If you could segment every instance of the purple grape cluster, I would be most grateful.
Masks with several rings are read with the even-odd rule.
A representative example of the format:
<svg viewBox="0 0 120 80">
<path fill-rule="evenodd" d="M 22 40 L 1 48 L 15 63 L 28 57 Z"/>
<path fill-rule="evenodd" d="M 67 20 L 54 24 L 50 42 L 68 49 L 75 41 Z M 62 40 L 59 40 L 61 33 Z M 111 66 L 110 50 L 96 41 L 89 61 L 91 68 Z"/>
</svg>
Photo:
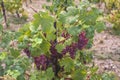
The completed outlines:
<svg viewBox="0 0 120 80">
<path fill-rule="evenodd" d="M 67 31 L 63 31 L 61 35 L 62 37 L 67 38 L 71 35 L 70 34 L 69 35 Z"/>
<path fill-rule="evenodd" d="M 38 70 L 41 69 L 42 70 L 46 70 L 47 66 L 48 68 L 49 62 L 48 63 L 49 60 L 47 59 L 49 58 L 44 55 L 41 55 L 37 57 L 34 57 L 34 61 Z"/>
<path fill-rule="evenodd" d="M 63 49 L 62 54 L 65 55 L 67 53 L 69 53 L 71 58 L 74 58 L 75 56 L 75 54 L 77 50 L 77 43 L 72 43 L 71 45 L 67 45 L 65 49 Z"/>
<path fill-rule="evenodd" d="M 51 57 L 54 57 L 61 58 L 62 56 L 60 53 L 59 54 L 56 48 L 55 49 L 56 45 L 55 42 L 51 42 L 50 53 L 51 51 Z"/>
<path fill-rule="evenodd" d="M 58 53 L 56 48 L 54 47 L 56 46 L 55 43 L 56 42 L 51 42 L 51 46 L 50 49 L 51 55 L 55 56 L 56 57 Z"/>
<path fill-rule="evenodd" d="M 86 37 L 86 32 L 82 31 L 84 32 L 82 32 L 79 34 L 78 43 L 78 49 L 81 50 L 87 45 L 88 41 L 88 39 Z"/>
<path fill-rule="evenodd" d="M 76 54 L 77 49 L 81 50 L 87 45 L 88 41 L 88 39 L 86 37 L 86 33 L 85 32 L 81 32 L 78 37 L 79 37 L 78 40 L 79 41 L 71 44 L 72 45 L 67 45 L 65 49 L 62 50 L 62 54 L 65 55 L 67 53 L 69 53 L 71 58 L 74 58 L 75 56 L 75 52 Z"/>
<path fill-rule="evenodd" d="M 28 48 L 26 48 L 23 50 L 28 57 L 30 57 L 31 56 L 30 51 Z"/>
<path fill-rule="evenodd" d="M 38 70 L 42 69 L 40 70 L 46 70 L 48 66 L 52 65 L 53 67 L 54 72 L 57 73 L 58 70 L 59 72 L 58 67 L 58 59 L 62 58 L 62 55 L 58 53 L 56 48 L 54 47 L 56 46 L 54 42 L 51 42 L 50 52 L 51 52 L 50 56 L 48 57 L 44 55 L 41 55 L 37 57 L 34 57 L 34 61 Z"/>
</svg>

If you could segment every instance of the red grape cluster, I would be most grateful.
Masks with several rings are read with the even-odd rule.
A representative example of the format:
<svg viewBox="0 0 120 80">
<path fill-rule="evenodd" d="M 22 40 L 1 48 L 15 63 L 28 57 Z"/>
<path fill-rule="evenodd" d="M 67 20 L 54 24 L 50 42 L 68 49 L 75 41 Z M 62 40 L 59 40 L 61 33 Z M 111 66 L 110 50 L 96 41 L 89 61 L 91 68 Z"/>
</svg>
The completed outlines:
<svg viewBox="0 0 120 80">
<path fill-rule="evenodd" d="M 78 49 L 81 50 L 87 45 L 88 41 L 88 39 L 86 37 L 86 32 L 82 31 L 84 32 L 82 32 L 79 34 L 78 43 L 77 43 L 78 45 Z"/>
<path fill-rule="evenodd" d="M 50 49 L 51 55 L 56 56 L 57 56 L 58 53 L 56 48 L 54 47 L 56 46 L 55 42 L 51 42 L 51 46 Z"/>
<path fill-rule="evenodd" d="M 76 54 L 77 49 L 81 50 L 87 45 L 88 41 L 88 39 L 86 37 L 86 33 L 85 32 L 81 32 L 79 35 L 78 42 L 72 43 L 71 45 L 67 45 L 65 49 L 62 50 L 62 54 L 65 55 L 67 53 L 69 53 L 71 58 L 74 58 L 75 56 L 75 52 Z"/>
<path fill-rule="evenodd" d="M 67 38 L 71 35 L 66 31 L 63 31 L 61 35 L 62 37 Z"/>
<path fill-rule="evenodd" d="M 77 44 L 75 43 L 70 44 L 72 45 L 67 45 L 65 49 L 63 49 L 62 54 L 65 55 L 67 53 L 69 53 L 71 58 L 74 58 L 75 56 L 75 54 L 77 50 Z"/>
<path fill-rule="evenodd" d="M 50 56 L 48 57 L 44 55 L 41 55 L 37 57 L 34 57 L 34 61 L 38 70 L 42 69 L 40 70 L 46 70 L 48 66 L 52 65 L 53 67 L 54 73 L 55 71 L 56 75 L 58 70 L 59 72 L 58 59 L 62 58 L 62 56 L 59 52 L 58 54 L 56 47 L 55 49 L 56 44 L 53 42 L 51 42 L 50 52 L 51 52 Z"/>
<path fill-rule="evenodd" d="M 37 57 L 34 57 L 34 61 L 36 65 L 38 70 L 40 69 L 45 70 L 46 70 L 47 66 L 48 68 L 49 62 L 47 61 L 49 61 L 47 57 L 45 55 L 41 55 Z"/>
<path fill-rule="evenodd" d="M 28 57 L 32 56 L 31 55 L 30 52 L 28 48 L 26 48 L 23 50 Z"/>
<path fill-rule="evenodd" d="M 51 42 L 50 53 L 51 51 L 51 57 L 63 58 L 61 57 L 63 56 L 59 53 L 58 52 L 56 48 L 54 47 L 56 47 L 56 43 L 55 42 Z"/>
</svg>

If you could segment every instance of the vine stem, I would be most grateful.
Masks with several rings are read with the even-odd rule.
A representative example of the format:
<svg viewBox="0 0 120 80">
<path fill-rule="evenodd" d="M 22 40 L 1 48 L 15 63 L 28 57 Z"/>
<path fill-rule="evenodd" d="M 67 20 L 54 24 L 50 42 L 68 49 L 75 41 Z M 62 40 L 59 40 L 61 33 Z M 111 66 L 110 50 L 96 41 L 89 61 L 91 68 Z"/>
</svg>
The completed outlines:
<svg viewBox="0 0 120 80">
<path fill-rule="evenodd" d="M 1 0 L 1 5 L 4 18 L 4 19 L 6 26 L 8 26 L 7 23 L 6 11 L 5 8 L 3 0 Z"/>
<path fill-rule="evenodd" d="M 39 12 L 32 7 L 29 7 L 36 13 L 37 13 Z"/>
<path fill-rule="evenodd" d="M 19 19 L 20 17 L 18 10 L 17 12 L 16 10 L 16 14 Z"/>
</svg>

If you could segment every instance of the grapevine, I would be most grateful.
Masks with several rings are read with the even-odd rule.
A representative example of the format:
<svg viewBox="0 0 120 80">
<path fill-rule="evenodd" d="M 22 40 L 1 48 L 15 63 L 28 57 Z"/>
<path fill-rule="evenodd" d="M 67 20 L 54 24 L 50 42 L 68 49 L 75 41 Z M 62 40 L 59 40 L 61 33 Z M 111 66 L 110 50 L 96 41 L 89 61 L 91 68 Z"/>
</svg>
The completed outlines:
<svg viewBox="0 0 120 80">
<path fill-rule="evenodd" d="M 2 31 L 1 35 L 0 35 L 2 42 L 0 45 L 4 49 L 0 54 L 0 75 L 2 78 L 0 77 L 1 80 L 4 77 L 10 77 L 6 79 L 24 80 L 78 80 L 104 80 L 108 79 L 108 80 L 112 78 L 112 76 L 108 74 L 100 74 L 96 71 L 98 71 L 98 67 L 96 67 L 92 61 L 93 56 L 93 52 L 89 50 L 92 46 L 93 42 L 93 38 L 96 32 L 100 33 L 101 32 L 105 29 L 105 25 L 103 21 L 104 20 L 99 19 L 103 16 L 101 11 L 92 3 L 91 2 L 95 0 L 79 0 L 80 4 L 75 4 L 75 0 L 46 0 L 48 1 L 52 1 L 52 5 L 48 6 L 49 5 L 44 5 L 44 11 L 40 11 L 35 13 L 33 16 L 33 20 L 25 24 L 19 30 L 15 32 L 7 31 L 8 32 L 3 31 L 3 27 L 1 28 L 0 26 L 0 31 Z M 15 0 L 9 4 L 4 2 L 7 1 L 8 3 L 8 0 L 3 0 L 5 7 L 6 10 L 12 13 L 17 13 L 21 12 L 21 7 L 24 0 Z M 10 4 L 14 6 L 9 7 Z M 20 18 L 19 14 L 16 15 Z M 12 8 L 14 9 L 9 9 Z M 27 75 L 27 79 L 26 78 Z"/>
<path fill-rule="evenodd" d="M 72 77 L 68 78 L 68 75 L 75 75 L 71 73 L 72 71 L 76 73 L 77 67 L 79 68 L 81 66 L 77 66 L 77 63 L 74 63 L 74 60 L 78 60 L 78 62 L 82 63 L 82 65 L 86 64 L 86 62 L 87 62 L 85 57 L 83 57 L 84 49 L 87 49 L 88 44 L 92 42 L 89 41 L 92 40 L 93 36 L 94 35 L 87 35 L 90 33 L 94 34 L 94 32 L 97 29 L 97 24 L 103 25 L 105 23 L 101 23 L 101 21 L 96 21 L 98 16 L 101 14 L 95 7 L 91 7 L 91 4 L 88 2 L 85 3 L 81 1 L 81 3 L 79 6 L 75 7 L 73 6 L 75 5 L 72 0 L 70 1 L 65 0 L 61 1 L 59 0 L 55 1 L 53 0 L 53 5 L 51 6 L 46 6 L 46 12 L 44 12 L 40 11 L 40 12 L 34 15 L 34 20 L 30 23 L 26 24 L 23 28 L 21 28 L 19 32 L 20 32 L 21 36 L 19 38 L 19 43 L 22 44 L 24 43 L 29 44 L 24 48 L 23 46 L 24 51 L 27 55 L 28 57 L 32 57 L 36 66 L 37 69 L 41 71 L 46 71 L 50 68 L 52 68 L 54 75 L 55 76 L 51 78 L 54 80 L 56 78 L 61 79 L 62 77 L 58 74 L 63 73 L 68 73 L 64 79 L 74 79 L 77 80 L 75 76 L 70 76 Z M 88 29 L 92 29 L 95 30 L 91 32 L 88 31 Z M 89 12 L 87 9 L 89 6 L 91 9 Z M 80 74 L 86 76 L 87 74 L 87 73 L 85 74 Z M 88 18 L 91 17 L 92 15 L 93 19 Z M 83 27 L 85 26 L 89 26 L 87 28 Z M 81 78 L 81 80 L 82 80 L 86 77 Z M 101 29 L 99 32 L 100 32 L 103 30 Z M 27 33 L 26 31 L 27 28 Z"/>
</svg>

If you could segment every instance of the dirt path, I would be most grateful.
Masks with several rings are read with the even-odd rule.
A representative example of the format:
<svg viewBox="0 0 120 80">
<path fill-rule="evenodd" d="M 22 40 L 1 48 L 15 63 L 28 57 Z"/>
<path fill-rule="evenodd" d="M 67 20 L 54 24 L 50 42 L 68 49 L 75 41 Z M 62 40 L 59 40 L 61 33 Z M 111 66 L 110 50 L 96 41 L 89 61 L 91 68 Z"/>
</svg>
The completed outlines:
<svg viewBox="0 0 120 80">
<path fill-rule="evenodd" d="M 95 55 L 93 56 L 95 56 L 94 59 L 95 64 L 99 67 L 100 70 L 99 71 L 101 72 L 105 71 L 109 72 L 113 72 L 119 76 L 120 78 L 120 36 L 110 34 L 108 31 L 104 31 L 104 32 L 98 34 L 97 32 L 94 38 L 94 45 L 92 49 Z"/>
</svg>

